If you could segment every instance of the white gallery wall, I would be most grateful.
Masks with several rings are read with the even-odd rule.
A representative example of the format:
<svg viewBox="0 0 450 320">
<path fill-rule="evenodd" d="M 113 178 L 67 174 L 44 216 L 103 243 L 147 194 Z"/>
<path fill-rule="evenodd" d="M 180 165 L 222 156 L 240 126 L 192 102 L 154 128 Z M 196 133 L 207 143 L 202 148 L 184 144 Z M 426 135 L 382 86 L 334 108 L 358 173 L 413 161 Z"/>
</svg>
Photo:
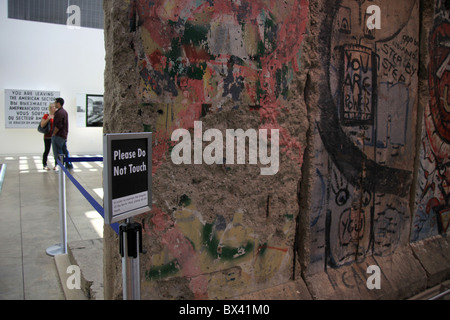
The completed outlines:
<svg viewBox="0 0 450 320">
<path fill-rule="evenodd" d="M 105 55 L 103 30 L 90 28 L 71 29 L 67 26 L 47 23 L 8 19 L 7 14 L 7 0 L 0 0 L 0 155 L 42 154 L 44 149 L 43 135 L 34 128 L 25 129 L 11 128 L 6 128 L 5 122 L 5 89 L 58 91 L 65 100 L 64 108 L 68 111 L 70 121 L 69 125 L 68 148 L 71 154 L 95 153 L 102 154 L 102 135 L 103 129 L 99 127 L 87 127 L 77 122 L 77 95 L 84 94 L 104 95 L 104 77 Z"/>
</svg>

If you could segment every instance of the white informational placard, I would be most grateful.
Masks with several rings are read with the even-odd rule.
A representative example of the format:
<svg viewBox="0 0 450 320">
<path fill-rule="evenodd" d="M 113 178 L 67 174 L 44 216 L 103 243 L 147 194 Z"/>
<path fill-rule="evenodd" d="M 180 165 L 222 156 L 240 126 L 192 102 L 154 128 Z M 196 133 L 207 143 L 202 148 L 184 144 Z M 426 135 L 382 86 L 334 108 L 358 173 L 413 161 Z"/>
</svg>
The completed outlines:
<svg viewBox="0 0 450 320">
<path fill-rule="evenodd" d="M 41 120 L 44 114 L 48 113 L 48 107 L 54 100 L 60 96 L 60 91 L 54 91 L 30 90 L 10 89 L 5 89 L 5 128 L 36 128 Z"/>
<path fill-rule="evenodd" d="M 125 133 L 123 134 L 104 134 L 104 141 L 103 159 L 104 163 L 104 216 L 106 224 L 111 224 L 119 221 L 151 210 L 152 196 L 151 188 L 152 184 L 152 168 L 151 164 L 152 154 L 152 133 Z"/>
<path fill-rule="evenodd" d="M 120 215 L 133 210 L 137 208 L 141 208 L 148 205 L 148 193 L 146 191 L 139 193 L 130 195 L 115 199 L 112 200 L 112 210 L 114 215 Z"/>
</svg>

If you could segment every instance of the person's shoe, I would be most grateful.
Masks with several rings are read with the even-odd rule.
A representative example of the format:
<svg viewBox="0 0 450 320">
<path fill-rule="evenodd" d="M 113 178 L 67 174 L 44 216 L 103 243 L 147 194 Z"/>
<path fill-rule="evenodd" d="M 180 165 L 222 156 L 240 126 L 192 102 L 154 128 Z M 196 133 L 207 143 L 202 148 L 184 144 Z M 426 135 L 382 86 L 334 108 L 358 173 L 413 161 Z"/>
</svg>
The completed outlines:
<svg viewBox="0 0 450 320">
<path fill-rule="evenodd" d="M 44 166 L 43 169 L 47 171 L 51 170 L 49 169 L 48 166 Z"/>
</svg>

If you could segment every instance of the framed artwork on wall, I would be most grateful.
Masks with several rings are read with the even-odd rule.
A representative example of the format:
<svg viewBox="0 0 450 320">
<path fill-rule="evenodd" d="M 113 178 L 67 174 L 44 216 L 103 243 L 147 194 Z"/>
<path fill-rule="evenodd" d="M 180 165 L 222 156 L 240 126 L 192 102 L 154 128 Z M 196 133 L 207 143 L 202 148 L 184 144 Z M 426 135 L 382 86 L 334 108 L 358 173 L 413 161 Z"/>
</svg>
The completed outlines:
<svg viewBox="0 0 450 320">
<path fill-rule="evenodd" d="M 86 94 L 86 127 L 103 127 L 103 95 Z"/>
</svg>

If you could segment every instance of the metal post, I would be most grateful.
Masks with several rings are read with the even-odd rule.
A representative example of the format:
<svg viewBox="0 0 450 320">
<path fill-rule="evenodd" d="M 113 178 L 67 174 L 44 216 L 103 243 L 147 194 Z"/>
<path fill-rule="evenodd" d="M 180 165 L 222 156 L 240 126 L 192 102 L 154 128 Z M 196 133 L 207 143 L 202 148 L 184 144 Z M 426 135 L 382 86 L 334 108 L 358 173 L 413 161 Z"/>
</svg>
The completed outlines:
<svg viewBox="0 0 450 320">
<path fill-rule="evenodd" d="M 120 251 L 122 258 L 122 274 L 123 296 L 123 300 L 140 300 L 140 278 L 139 257 L 139 253 L 142 252 L 142 230 L 140 224 L 132 222 L 132 218 L 128 218 L 126 224 L 120 225 Z"/>
<path fill-rule="evenodd" d="M 65 174 L 61 167 L 60 169 L 59 174 L 59 183 L 60 187 L 59 190 L 59 206 L 61 214 L 60 217 L 60 224 L 61 232 L 60 237 L 63 254 L 67 254 L 67 221 L 66 216 L 67 218 L 66 205 L 66 183 Z M 60 162 L 64 168 L 64 155 L 60 155 Z"/>
<path fill-rule="evenodd" d="M 430 298 L 429 300 L 437 300 L 449 294 L 450 294 L 450 289 L 447 290 L 436 295 Z"/>
<path fill-rule="evenodd" d="M 6 169 L 7 165 L 5 164 L 1 164 L 0 169 L 0 192 L 1 194 L 3 182 L 6 174 Z"/>
<path fill-rule="evenodd" d="M 51 256 L 54 256 L 58 254 L 67 254 L 67 232 L 66 209 L 66 191 L 65 176 L 64 172 L 61 167 L 58 172 L 59 176 L 59 200 L 60 222 L 60 243 L 52 246 L 46 249 L 46 253 Z M 64 165 L 64 155 L 59 155 L 59 159 L 63 167 Z"/>
</svg>

